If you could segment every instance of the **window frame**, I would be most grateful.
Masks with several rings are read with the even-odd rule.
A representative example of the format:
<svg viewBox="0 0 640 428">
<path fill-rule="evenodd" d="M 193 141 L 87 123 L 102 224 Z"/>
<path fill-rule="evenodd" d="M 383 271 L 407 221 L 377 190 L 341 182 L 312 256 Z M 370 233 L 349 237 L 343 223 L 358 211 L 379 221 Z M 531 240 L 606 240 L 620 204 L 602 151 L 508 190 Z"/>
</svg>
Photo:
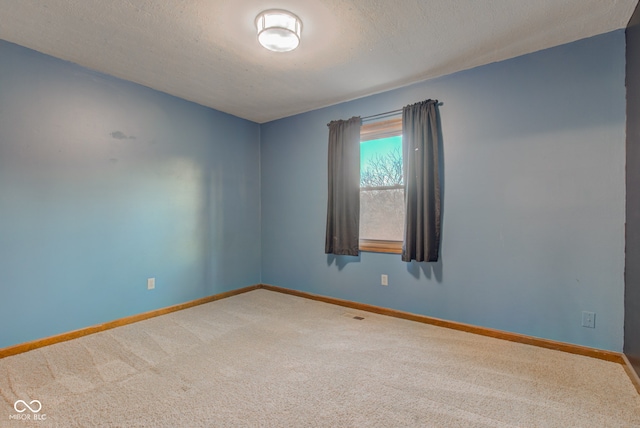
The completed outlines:
<svg viewBox="0 0 640 428">
<path fill-rule="evenodd" d="M 360 133 L 360 142 L 392 137 L 402 135 L 402 116 L 395 118 L 368 123 L 362 125 Z M 386 253 L 401 254 L 402 250 L 403 241 L 376 240 L 370 239 L 359 239 L 359 251 Z"/>
</svg>

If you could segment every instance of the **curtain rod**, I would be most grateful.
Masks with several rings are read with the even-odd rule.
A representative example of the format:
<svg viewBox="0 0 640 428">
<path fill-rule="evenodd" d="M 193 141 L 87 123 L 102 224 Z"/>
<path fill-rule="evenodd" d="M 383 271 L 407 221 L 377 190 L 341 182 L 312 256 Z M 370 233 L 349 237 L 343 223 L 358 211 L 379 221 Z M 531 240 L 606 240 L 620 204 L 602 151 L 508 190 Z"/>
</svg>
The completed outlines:
<svg viewBox="0 0 640 428">
<path fill-rule="evenodd" d="M 386 112 L 372 115 L 363 117 L 361 118 L 363 122 L 364 121 L 375 119 L 382 117 L 389 116 L 398 115 L 396 114 L 402 113 L 403 109 L 402 108 L 400 109 L 393 110 Z M 439 100 L 435 99 L 437 100 L 433 100 L 437 106 L 438 104 L 439 106 Z"/>
<path fill-rule="evenodd" d="M 401 109 L 392 110 L 387 112 L 361 117 L 361 121 L 367 121 L 380 118 L 383 117 L 388 117 L 397 115 L 403 112 L 403 111 L 402 107 Z M 430 99 L 425 101 L 434 101 L 436 105 L 443 105 L 438 101 L 440 100 L 433 100 Z M 329 123 L 326 125 L 328 126 L 331 124 Z"/>
<path fill-rule="evenodd" d="M 400 113 L 404 110 L 402 109 L 398 109 L 394 110 L 382 113 L 371 115 L 360 118 L 364 121 L 374 119 L 381 117 L 395 115 Z"/>
</svg>

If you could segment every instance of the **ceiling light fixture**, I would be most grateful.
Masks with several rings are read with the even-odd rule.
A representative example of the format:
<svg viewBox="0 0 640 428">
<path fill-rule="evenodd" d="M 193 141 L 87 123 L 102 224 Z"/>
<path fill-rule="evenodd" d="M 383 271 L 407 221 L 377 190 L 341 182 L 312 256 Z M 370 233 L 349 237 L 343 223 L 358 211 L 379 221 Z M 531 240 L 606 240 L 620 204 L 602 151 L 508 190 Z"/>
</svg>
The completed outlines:
<svg viewBox="0 0 640 428">
<path fill-rule="evenodd" d="M 267 49 L 276 52 L 286 52 L 296 49 L 300 42 L 302 24 L 301 20 L 294 14 L 284 10 L 272 9 L 261 12 L 256 18 L 255 23 L 258 34 L 258 39 L 261 45 Z"/>
</svg>

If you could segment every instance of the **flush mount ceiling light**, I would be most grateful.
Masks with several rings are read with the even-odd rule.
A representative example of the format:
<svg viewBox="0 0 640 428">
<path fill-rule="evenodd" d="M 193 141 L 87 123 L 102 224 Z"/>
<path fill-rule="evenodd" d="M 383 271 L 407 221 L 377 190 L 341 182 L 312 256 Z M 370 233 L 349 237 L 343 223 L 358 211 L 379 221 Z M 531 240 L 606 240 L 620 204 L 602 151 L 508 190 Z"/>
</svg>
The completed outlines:
<svg viewBox="0 0 640 428">
<path fill-rule="evenodd" d="M 299 45 L 301 36 L 302 22 L 297 16 L 290 12 L 283 10 L 272 9 L 261 12 L 256 18 L 255 22 L 257 29 L 259 42 L 265 48 L 275 52 L 287 52 L 293 50 Z"/>
</svg>

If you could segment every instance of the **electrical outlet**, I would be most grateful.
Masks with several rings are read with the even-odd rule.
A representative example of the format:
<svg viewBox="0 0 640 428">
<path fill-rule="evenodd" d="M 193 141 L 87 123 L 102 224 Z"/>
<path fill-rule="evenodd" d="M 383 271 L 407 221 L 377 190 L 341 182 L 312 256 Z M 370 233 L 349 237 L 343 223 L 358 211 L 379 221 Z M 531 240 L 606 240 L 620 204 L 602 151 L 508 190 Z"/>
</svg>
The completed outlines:
<svg viewBox="0 0 640 428">
<path fill-rule="evenodd" d="M 386 286 L 388 286 L 388 275 L 384 274 L 382 274 L 381 277 L 381 285 Z"/>
<path fill-rule="evenodd" d="M 155 278 L 148 278 L 147 282 L 147 286 L 148 290 L 151 290 L 155 288 Z"/>
<path fill-rule="evenodd" d="M 584 327 L 591 328 L 595 328 L 595 315 L 597 315 L 593 312 L 583 311 L 582 314 L 582 326 Z"/>
</svg>

